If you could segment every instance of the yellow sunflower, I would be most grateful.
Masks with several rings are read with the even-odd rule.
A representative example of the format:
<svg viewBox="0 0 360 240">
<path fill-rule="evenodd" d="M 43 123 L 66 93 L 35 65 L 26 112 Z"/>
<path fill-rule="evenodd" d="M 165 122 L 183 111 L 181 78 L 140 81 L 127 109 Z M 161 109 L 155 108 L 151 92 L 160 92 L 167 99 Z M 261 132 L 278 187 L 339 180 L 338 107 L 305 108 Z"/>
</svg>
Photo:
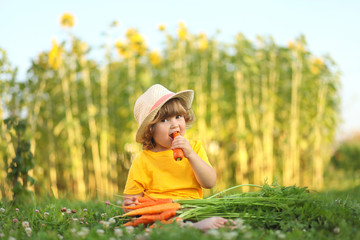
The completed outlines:
<svg viewBox="0 0 360 240">
<path fill-rule="evenodd" d="M 115 43 L 115 47 L 117 48 L 118 52 L 119 55 L 125 58 L 128 58 L 129 56 L 129 52 L 127 47 L 124 43 L 123 41 L 119 40 L 118 39 Z"/>
<path fill-rule="evenodd" d="M 56 70 L 58 69 L 60 64 L 62 60 L 61 58 L 61 54 L 62 50 L 55 39 L 53 39 L 52 42 L 52 48 L 49 52 L 48 55 L 48 63 L 52 69 Z"/>
<path fill-rule="evenodd" d="M 165 32 L 166 28 L 164 24 L 160 24 L 158 28 L 159 30 L 163 32 L 164 30 Z"/>
<path fill-rule="evenodd" d="M 182 21 L 181 23 L 180 21 L 178 29 L 178 33 L 179 39 L 184 40 L 187 38 L 187 30 L 185 25 Z"/>
<path fill-rule="evenodd" d="M 310 70 L 312 73 L 316 75 L 320 73 L 322 68 L 323 68 L 324 64 L 322 59 L 320 58 L 318 58 L 314 57 L 311 61 L 310 66 Z"/>
<path fill-rule="evenodd" d="M 158 66 L 160 64 L 161 60 L 161 59 L 160 55 L 158 51 L 152 51 L 149 56 L 151 64 L 155 66 Z"/>
<path fill-rule="evenodd" d="M 208 40 L 206 34 L 202 33 L 200 34 L 200 38 L 198 42 L 198 46 L 200 51 L 203 51 L 207 49 L 208 45 Z"/>
<path fill-rule="evenodd" d="M 74 25 L 75 20 L 74 19 L 74 15 L 73 15 L 69 13 L 65 13 L 61 16 L 60 21 L 60 23 L 62 27 L 67 28 L 72 28 Z"/>
</svg>

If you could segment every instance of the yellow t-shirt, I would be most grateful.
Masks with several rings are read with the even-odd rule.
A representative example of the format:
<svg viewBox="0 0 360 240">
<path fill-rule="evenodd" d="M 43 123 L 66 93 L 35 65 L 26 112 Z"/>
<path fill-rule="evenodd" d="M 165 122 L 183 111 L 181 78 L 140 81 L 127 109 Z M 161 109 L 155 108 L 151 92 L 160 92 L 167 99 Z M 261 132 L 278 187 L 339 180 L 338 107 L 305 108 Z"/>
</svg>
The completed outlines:
<svg viewBox="0 0 360 240">
<path fill-rule="evenodd" d="M 124 194 L 135 195 L 144 192 L 153 197 L 160 198 L 170 198 L 174 199 L 185 198 L 203 198 L 203 192 L 200 185 L 197 181 L 187 158 L 184 158 L 180 161 L 175 161 L 173 157 L 173 151 L 169 150 L 160 152 L 153 152 L 149 150 L 143 150 L 139 156 L 134 159 L 130 168 L 127 180 L 125 187 Z M 207 155 L 200 141 L 191 140 L 190 143 L 194 151 L 210 166 Z"/>
</svg>

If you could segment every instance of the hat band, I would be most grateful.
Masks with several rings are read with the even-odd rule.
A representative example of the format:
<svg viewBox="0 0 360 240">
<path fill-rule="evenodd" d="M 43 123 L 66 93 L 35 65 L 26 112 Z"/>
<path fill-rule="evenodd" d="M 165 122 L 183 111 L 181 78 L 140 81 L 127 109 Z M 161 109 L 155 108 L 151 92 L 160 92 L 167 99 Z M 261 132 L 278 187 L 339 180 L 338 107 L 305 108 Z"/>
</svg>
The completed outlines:
<svg viewBox="0 0 360 240">
<path fill-rule="evenodd" d="M 167 94 L 160 98 L 152 107 L 149 112 L 149 113 L 156 108 L 161 104 L 167 99 L 172 96 L 176 94 L 173 93 L 168 93 L 170 94 Z"/>
</svg>

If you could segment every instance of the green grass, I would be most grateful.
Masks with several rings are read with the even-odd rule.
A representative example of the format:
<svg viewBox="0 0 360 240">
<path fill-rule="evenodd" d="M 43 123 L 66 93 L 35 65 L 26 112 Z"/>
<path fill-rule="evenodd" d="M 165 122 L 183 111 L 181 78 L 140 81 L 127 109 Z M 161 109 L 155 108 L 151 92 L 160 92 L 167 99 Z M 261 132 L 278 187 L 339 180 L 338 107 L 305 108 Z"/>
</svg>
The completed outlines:
<svg viewBox="0 0 360 240">
<path fill-rule="evenodd" d="M 231 210 L 239 215 L 230 215 L 237 224 L 237 229 L 226 228 L 218 230 L 211 230 L 205 233 L 193 228 L 187 223 L 181 228 L 176 223 L 149 230 L 142 226 L 134 229 L 130 228 L 125 228 L 121 225 L 128 219 L 122 218 L 110 219 L 123 213 L 121 209 L 99 201 L 91 201 L 85 202 L 62 199 L 46 199 L 28 204 L 21 203 L 15 206 L 5 200 L 0 203 L 0 220 L 0 239 L 60 239 L 150 239 L 154 240 L 199 239 L 360 239 L 360 186 L 341 191 L 331 191 L 316 193 L 308 193 L 305 188 L 274 186 L 265 186 L 257 192 L 237 194 L 238 200 L 241 204 Z M 214 197 L 215 205 L 219 205 L 221 201 Z M 27 230 L 23 225 L 25 221 L 30 224 Z M 73 212 L 62 212 L 62 208 L 69 209 Z M 233 196 L 223 194 L 222 198 Z M 116 204 L 115 200 L 111 203 Z"/>
</svg>

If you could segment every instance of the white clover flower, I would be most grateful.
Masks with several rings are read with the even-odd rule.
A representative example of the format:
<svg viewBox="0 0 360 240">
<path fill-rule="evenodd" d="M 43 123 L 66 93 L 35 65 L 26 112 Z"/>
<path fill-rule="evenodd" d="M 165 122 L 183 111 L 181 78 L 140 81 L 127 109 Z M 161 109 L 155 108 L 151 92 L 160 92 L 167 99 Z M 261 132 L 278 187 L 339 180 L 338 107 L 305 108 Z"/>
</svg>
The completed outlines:
<svg viewBox="0 0 360 240">
<path fill-rule="evenodd" d="M 102 213 L 101 216 L 103 218 L 105 218 L 106 214 L 107 213 Z"/>
<path fill-rule="evenodd" d="M 1 238 L 5 237 L 5 234 L 2 232 L 0 232 L 0 236 Z"/>
<path fill-rule="evenodd" d="M 72 213 L 71 212 L 71 209 L 67 209 L 66 212 L 68 214 Z"/>
<path fill-rule="evenodd" d="M 109 228 L 110 226 L 110 222 L 106 221 L 103 222 L 103 227 L 105 228 Z"/>
<path fill-rule="evenodd" d="M 147 236 L 140 234 L 139 234 L 135 236 L 135 240 L 147 240 L 148 239 Z"/>
<path fill-rule="evenodd" d="M 30 226 L 29 222 L 27 221 L 23 221 L 22 224 L 23 228 L 26 228 Z"/>
<path fill-rule="evenodd" d="M 73 222 L 78 222 L 79 221 L 78 218 L 73 218 L 73 220 L 72 218 Z"/>
<path fill-rule="evenodd" d="M 19 210 L 19 208 L 14 209 L 18 212 Z"/>
<path fill-rule="evenodd" d="M 122 205 L 122 200 L 118 200 L 116 203 L 118 204 L 116 205 Z"/>
<path fill-rule="evenodd" d="M 340 228 L 339 227 L 335 227 L 333 230 L 333 232 L 337 234 L 340 233 Z"/>
<path fill-rule="evenodd" d="M 100 236 L 104 235 L 105 231 L 102 229 L 97 229 L 96 231 L 99 236 Z"/>
<path fill-rule="evenodd" d="M 62 240 L 63 238 L 64 237 L 60 234 L 57 234 L 58 239 Z"/>
<path fill-rule="evenodd" d="M 115 222 L 117 221 L 113 218 L 111 218 L 107 221 L 111 224 L 117 223 Z"/>
<path fill-rule="evenodd" d="M 0 212 L 3 213 L 6 211 L 4 208 L 0 208 Z"/>
<path fill-rule="evenodd" d="M 252 237 L 252 233 L 249 231 L 244 233 L 244 238 L 247 239 L 251 239 Z"/>
<path fill-rule="evenodd" d="M 115 228 L 114 230 L 114 234 L 118 237 L 122 237 L 123 235 L 123 230 L 119 228 Z"/>
<path fill-rule="evenodd" d="M 275 233 L 276 234 L 278 238 L 283 239 L 287 236 L 279 230 L 276 230 Z"/>
<path fill-rule="evenodd" d="M 208 229 L 210 230 L 206 231 L 206 234 L 210 235 L 216 238 L 219 238 L 220 237 L 220 233 L 218 229 Z"/>
<path fill-rule="evenodd" d="M 277 236 L 281 239 L 285 239 L 286 237 L 287 236 L 283 233 L 282 233 Z"/>
<path fill-rule="evenodd" d="M 82 237 L 86 237 L 87 235 L 87 233 L 82 231 L 78 231 L 80 232 L 77 232 L 77 236 Z"/>
<path fill-rule="evenodd" d="M 244 225 L 244 220 L 240 218 L 235 219 L 234 221 L 236 225 L 236 227 L 240 228 L 241 227 Z"/>
<path fill-rule="evenodd" d="M 80 237 L 86 237 L 89 233 L 90 230 L 86 227 L 82 227 L 81 230 L 76 234 Z"/>
<path fill-rule="evenodd" d="M 50 216 L 49 215 L 49 213 L 48 212 L 44 212 L 44 217 Z"/>
<path fill-rule="evenodd" d="M 231 220 L 231 224 L 232 223 L 236 226 L 232 226 L 231 229 L 235 229 L 234 228 L 241 230 L 242 232 L 246 232 L 244 231 L 248 228 L 247 227 L 244 223 L 244 220 L 240 218 L 233 220 Z"/>
<path fill-rule="evenodd" d="M 26 227 L 25 230 L 26 234 L 29 235 L 32 233 L 32 229 L 30 227 Z"/>
<path fill-rule="evenodd" d="M 7 239 L 10 240 L 15 240 L 17 239 L 11 236 Z"/>
<path fill-rule="evenodd" d="M 71 228 L 70 231 L 72 234 L 76 233 L 76 229 L 75 228 Z"/>
<path fill-rule="evenodd" d="M 237 236 L 238 235 L 237 232 L 233 231 L 229 232 L 224 232 L 222 238 L 222 239 L 229 240 L 235 239 Z"/>
<path fill-rule="evenodd" d="M 183 226 L 187 228 L 189 228 L 193 227 L 194 224 L 190 221 L 186 221 Z"/>
<path fill-rule="evenodd" d="M 129 226 L 125 228 L 127 233 L 132 234 L 134 231 L 134 227 L 133 226 Z"/>
</svg>

